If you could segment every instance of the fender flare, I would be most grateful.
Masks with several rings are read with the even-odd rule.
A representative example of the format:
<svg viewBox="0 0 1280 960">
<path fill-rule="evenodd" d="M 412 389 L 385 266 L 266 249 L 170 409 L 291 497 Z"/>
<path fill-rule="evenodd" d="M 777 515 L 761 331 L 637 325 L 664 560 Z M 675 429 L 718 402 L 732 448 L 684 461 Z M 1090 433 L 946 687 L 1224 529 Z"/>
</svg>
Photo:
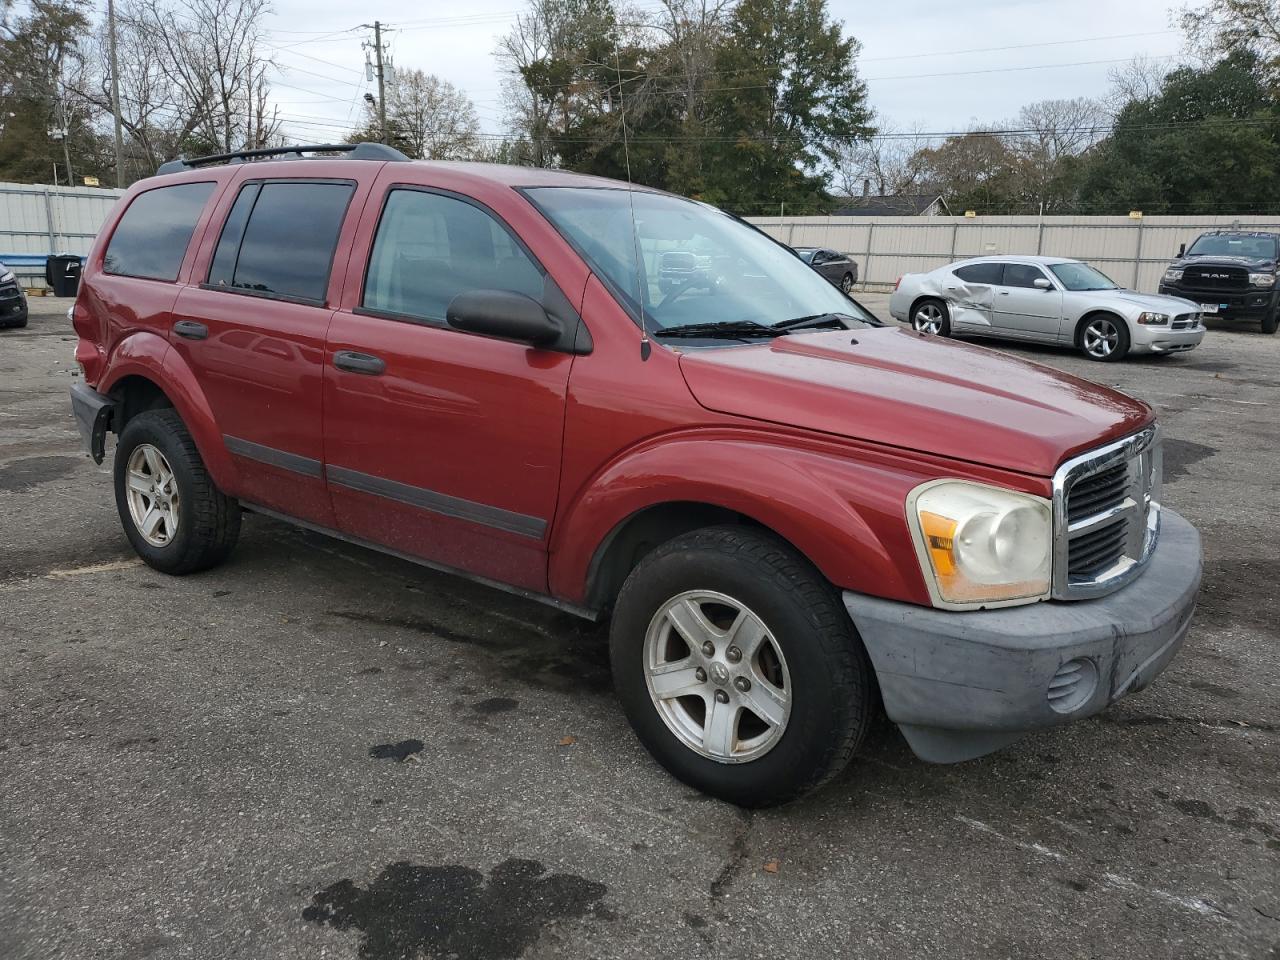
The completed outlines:
<svg viewBox="0 0 1280 960">
<path fill-rule="evenodd" d="M 747 517 L 788 541 L 838 587 L 906 601 L 928 603 L 928 595 L 904 519 L 906 493 L 923 478 L 919 475 L 887 470 L 877 464 L 753 437 L 727 438 L 683 435 L 654 442 L 616 458 L 595 475 L 557 520 L 550 545 L 549 582 L 552 594 L 580 603 L 586 601 L 599 552 L 606 548 L 621 525 L 646 508 L 673 503 L 695 503 L 727 509 Z"/>
<path fill-rule="evenodd" d="M 238 488 L 238 472 L 225 445 L 210 406 L 191 368 L 167 340 L 152 331 L 142 331 L 130 335 L 118 343 L 113 351 L 97 388 L 101 393 L 108 393 L 127 376 L 140 376 L 154 383 L 171 402 L 191 434 L 199 453 L 215 484 L 225 492 L 233 494 Z"/>
</svg>

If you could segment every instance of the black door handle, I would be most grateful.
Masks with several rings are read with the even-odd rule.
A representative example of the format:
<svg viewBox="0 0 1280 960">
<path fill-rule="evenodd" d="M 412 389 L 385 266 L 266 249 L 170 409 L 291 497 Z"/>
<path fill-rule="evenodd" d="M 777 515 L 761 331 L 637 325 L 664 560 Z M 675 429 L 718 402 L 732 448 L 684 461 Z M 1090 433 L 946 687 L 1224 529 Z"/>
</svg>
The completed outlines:
<svg viewBox="0 0 1280 960">
<path fill-rule="evenodd" d="M 202 340 L 207 338 L 208 334 L 208 329 L 206 325 L 192 320 L 180 320 L 174 323 L 173 328 L 174 332 L 179 336 L 189 339 L 196 340 Z"/>
<path fill-rule="evenodd" d="M 378 357 L 366 354 L 350 351 L 337 351 L 334 356 L 333 362 L 336 367 L 345 371 L 375 376 L 383 374 L 386 367 L 385 361 Z"/>
</svg>

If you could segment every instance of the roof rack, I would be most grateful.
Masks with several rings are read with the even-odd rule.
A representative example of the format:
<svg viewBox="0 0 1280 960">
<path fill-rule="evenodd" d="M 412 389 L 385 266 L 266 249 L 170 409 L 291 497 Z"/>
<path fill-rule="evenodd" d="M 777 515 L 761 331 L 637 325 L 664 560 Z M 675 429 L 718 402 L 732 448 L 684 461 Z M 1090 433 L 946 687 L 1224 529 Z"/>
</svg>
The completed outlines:
<svg viewBox="0 0 1280 960">
<path fill-rule="evenodd" d="M 388 161 L 408 161 L 408 157 L 394 148 L 382 143 L 363 142 L 358 144 L 325 144 L 251 149 L 222 154 L 209 155 L 187 159 L 181 157 L 161 164 L 157 170 L 156 175 L 170 174 L 205 166 L 227 163 L 241 163 L 269 157 L 284 157 L 303 160 L 303 153 L 338 152 L 349 154 L 345 159 Z"/>
</svg>

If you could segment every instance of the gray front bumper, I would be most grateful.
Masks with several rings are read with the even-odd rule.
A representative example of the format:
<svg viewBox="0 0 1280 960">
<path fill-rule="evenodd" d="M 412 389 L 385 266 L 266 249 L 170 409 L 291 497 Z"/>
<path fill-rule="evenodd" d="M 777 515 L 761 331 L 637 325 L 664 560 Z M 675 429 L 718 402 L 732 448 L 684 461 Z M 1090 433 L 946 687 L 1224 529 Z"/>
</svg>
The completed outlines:
<svg viewBox="0 0 1280 960">
<path fill-rule="evenodd" d="M 1060 724 L 1095 714 L 1122 696 L 1144 688 L 1170 662 L 1185 637 L 1195 605 L 1202 567 L 1200 535 L 1183 517 L 1167 509 L 1162 514 L 1160 539 L 1144 573 L 1121 591 L 1092 601 L 1056 602 L 972 612 L 948 612 L 846 592 L 843 599 L 875 666 L 887 714 L 899 725 L 916 755 L 929 762 L 957 762 L 992 752 L 1034 729 Z M 1096 678 L 1096 687 L 1063 713 L 1051 707 L 1048 692 L 1060 669 L 1070 661 L 1089 661 L 1082 673 Z"/>
</svg>

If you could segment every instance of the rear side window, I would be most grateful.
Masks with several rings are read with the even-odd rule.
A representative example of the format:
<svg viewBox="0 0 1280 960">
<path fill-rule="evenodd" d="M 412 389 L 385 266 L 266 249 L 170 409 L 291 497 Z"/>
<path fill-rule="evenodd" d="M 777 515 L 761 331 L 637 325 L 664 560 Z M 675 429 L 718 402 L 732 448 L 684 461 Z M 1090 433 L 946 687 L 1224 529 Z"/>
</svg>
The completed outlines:
<svg viewBox="0 0 1280 960">
<path fill-rule="evenodd" d="M 207 283 L 243 292 L 319 304 L 324 302 L 338 236 L 355 186 L 348 182 L 294 181 L 280 182 L 246 183 L 227 217 L 211 266 Z"/>
<path fill-rule="evenodd" d="M 187 248 L 201 213 L 216 184 L 212 182 L 198 182 L 162 187 L 142 193 L 135 197 L 114 230 L 104 258 L 104 271 L 111 274 L 175 282 Z"/>
<path fill-rule="evenodd" d="M 364 287 L 363 306 L 367 309 L 419 319 L 444 322 L 447 305 L 457 294 L 474 289 L 496 289 L 521 293 L 541 301 L 544 287 L 543 272 L 499 221 L 478 206 L 457 198 L 418 190 L 398 189 L 389 193 L 372 248 Z"/>
<path fill-rule="evenodd" d="M 1036 279 L 1045 279 L 1045 274 L 1037 267 L 1032 265 L 1011 263 L 1005 265 L 1003 285 L 1013 287 L 1033 287 Z"/>
<path fill-rule="evenodd" d="M 955 275 L 967 283 L 990 284 L 1000 284 L 1003 270 L 1003 264 L 996 262 L 984 262 L 967 265 L 954 270 Z"/>
</svg>

